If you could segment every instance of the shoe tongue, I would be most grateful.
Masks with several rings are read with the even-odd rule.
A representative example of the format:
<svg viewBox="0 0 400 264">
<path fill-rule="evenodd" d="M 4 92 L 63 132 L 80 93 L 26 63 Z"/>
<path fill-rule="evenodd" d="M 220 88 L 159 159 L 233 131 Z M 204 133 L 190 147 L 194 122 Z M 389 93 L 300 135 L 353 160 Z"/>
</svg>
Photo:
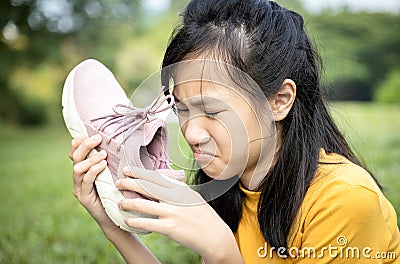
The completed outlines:
<svg viewBox="0 0 400 264">
<path fill-rule="evenodd" d="M 128 125 L 129 130 L 121 133 L 111 139 L 119 144 L 122 143 L 124 151 L 124 158 L 130 166 L 141 167 L 141 168 L 152 169 L 165 168 L 165 166 L 160 163 L 166 163 L 167 159 L 164 149 L 166 146 L 166 135 L 162 135 L 166 133 L 164 123 L 163 121 L 152 117 L 145 119 L 139 117 L 140 119 L 134 121 L 132 126 Z M 126 120 L 120 120 L 106 127 L 104 133 L 110 136 L 114 135 L 118 130 L 126 126 Z M 134 130 L 131 129 L 135 128 L 140 121 L 148 121 L 145 122 Z M 103 123 L 97 121 L 96 127 Z"/>
<path fill-rule="evenodd" d="M 166 168 L 168 162 L 168 158 L 165 151 L 167 149 L 166 132 L 165 126 L 163 121 L 155 118 L 150 122 L 147 123 L 143 126 L 141 142 L 139 147 L 140 149 L 140 155 L 141 161 L 144 167 L 148 169 L 155 169 Z"/>
<path fill-rule="evenodd" d="M 144 127 L 145 132 L 144 135 L 144 145 L 147 146 L 147 151 L 154 156 L 158 158 L 161 158 L 167 146 L 167 138 L 165 126 L 163 121 L 158 119 L 154 119 L 154 121 L 149 123 L 146 123 Z"/>
</svg>

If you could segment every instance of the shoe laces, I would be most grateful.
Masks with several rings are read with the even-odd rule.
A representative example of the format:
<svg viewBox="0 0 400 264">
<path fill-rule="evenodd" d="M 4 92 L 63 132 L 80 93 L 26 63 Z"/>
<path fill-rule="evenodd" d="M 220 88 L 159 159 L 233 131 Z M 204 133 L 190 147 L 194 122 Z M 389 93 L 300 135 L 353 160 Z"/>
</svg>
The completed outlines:
<svg viewBox="0 0 400 264">
<path fill-rule="evenodd" d="M 145 124 L 154 120 L 155 120 L 154 116 L 158 113 L 160 113 L 169 109 L 172 107 L 174 100 L 173 96 L 170 94 L 161 96 L 163 89 L 161 89 L 160 93 L 150 105 L 144 108 L 137 108 L 132 105 L 120 104 L 113 106 L 114 113 L 93 119 L 92 118 L 91 122 L 95 122 L 101 120 L 105 121 L 99 126 L 97 130 L 103 132 L 109 125 L 119 124 L 114 133 L 110 135 L 109 139 L 105 143 L 110 144 L 111 140 L 116 137 L 126 132 L 126 135 L 118 145 L 117 147 L 117 151 L 120 151 L 122 145 L 130 136 L 134 132 Z M 163 103 L 167 102 L 167 104 Z"/>
</svg>

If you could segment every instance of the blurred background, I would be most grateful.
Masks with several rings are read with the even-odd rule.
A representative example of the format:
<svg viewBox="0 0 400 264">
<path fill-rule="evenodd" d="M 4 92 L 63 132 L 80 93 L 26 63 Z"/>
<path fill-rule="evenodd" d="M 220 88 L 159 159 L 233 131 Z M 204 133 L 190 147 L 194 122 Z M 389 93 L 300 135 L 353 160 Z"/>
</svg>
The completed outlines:
<svg viewBox="0 0 400 264">
<path fill-rule="evenodd" d="M 61 94 L 63 83 L 69 71 L 77 64 L 86 58 L 96 58 L 109 67 L 129 95 L 150 74 L 158 70 L 172 30 L 179 20 L 179 13 L 187 5 L 185 0 L 3 0 L 0 4 L 0 197 L 0 263 L 124 263 L 121 258 L 106 240 L 95 223 L 80 206 L 72 195 L 71 164 L 67 157 L 70 139 L 62 120 L 61 109 Z M 328 1 L 308 0 L 283 0 L 278 2 L 284 6 L 296 10 L 304 16 L 310 36 L 315 42 L 324 62 L 323 88 L 331 104 L 334 117 L 356 152 L 385 187 L 386 194 L 400 215 L 400 3 L 396 0 L 369 1 L 332 0 Z M 152 234 L 142 238 L 163 263 L 199 263 L 199 256 L 160 235 Z"/>
</svg>

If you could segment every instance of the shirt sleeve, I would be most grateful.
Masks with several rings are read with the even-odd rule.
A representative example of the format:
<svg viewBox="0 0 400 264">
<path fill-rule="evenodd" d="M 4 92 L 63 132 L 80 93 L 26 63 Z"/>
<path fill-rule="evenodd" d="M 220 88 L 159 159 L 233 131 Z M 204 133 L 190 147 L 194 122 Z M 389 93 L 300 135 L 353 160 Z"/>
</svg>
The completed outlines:
<svg viewBox="0 0 400 264">
<path fill-rule="evenodd" d="M 321 199 L 316 202 L 307 213 L 302 231 L 301 244 L 300 248 L 289 248 L 290 256 L 297 255 L 293 262 L 297 264 L 314 263 L 385 263 L 382 257 L 382 253 L 385 255 L 391 240 L 391 233 L 385 220 L 385 216 L 383 211 L 384 202 L 376 192 L 361 186 L 340 186 L 324 195 Z"/>
</svg>

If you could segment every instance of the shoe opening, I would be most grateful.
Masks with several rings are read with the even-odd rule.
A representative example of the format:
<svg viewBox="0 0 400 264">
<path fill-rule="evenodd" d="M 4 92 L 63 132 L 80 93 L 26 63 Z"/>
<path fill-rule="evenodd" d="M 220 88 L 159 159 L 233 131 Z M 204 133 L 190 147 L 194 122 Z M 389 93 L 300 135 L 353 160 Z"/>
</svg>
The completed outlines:
<svg viewBox="0 0 400 264">
<path fill-rule="evenodd" d="M 165 151 L 166 146 L 164 146 L 165 142 L 162 138 L 162 130 L 163 129 L 159 128 L 151 141 L 147 146 L 140 146 L 140 156 L 143 166 L 147 169 L 153 170 L 160 169 L 167 169 L 168 158 Z"/>
</svg>

